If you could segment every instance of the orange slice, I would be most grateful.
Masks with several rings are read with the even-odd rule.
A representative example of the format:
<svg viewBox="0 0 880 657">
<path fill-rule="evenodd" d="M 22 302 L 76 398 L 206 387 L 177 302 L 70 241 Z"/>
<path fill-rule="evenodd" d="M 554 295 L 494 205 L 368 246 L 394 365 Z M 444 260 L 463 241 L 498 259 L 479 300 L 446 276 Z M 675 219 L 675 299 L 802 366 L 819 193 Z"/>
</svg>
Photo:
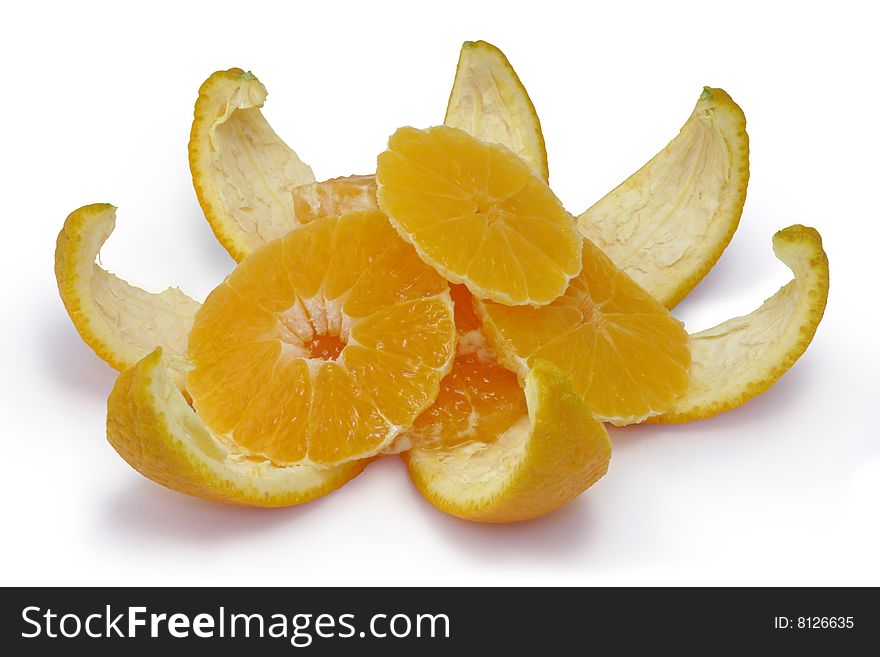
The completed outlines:
<svg viewBox="0 0 880 657">
<path fill-rule="evenodd" d="M 378 203 L 403 238 L 414 245 L 422 259 L 453 283 L 464 283 L 475 296 L 511 305 L 544 305 L 559 297 L 580 269 L 581 240 L 574 221 L 544 181 L 534 174 L 527 164 L 504 146 L 484 143 L 463 131 L 441 125 L 424 131 L 402 127 L 389 139 L 388 149 L 377 158 Z"/>
<path fill-rule="evenodd" d="M 606 473 L 611 454 L 611 444 L 604 426 L 595 420 L 581 397 L 573 390 L 569 379 L 557 368 L 539 359 L 526 377 L 525 394 L 528 412 L 512 427 L 489 442 L 474 441 L 447 449 L 414 449 L 402 455 L 408 466 L 413 482 L 425 498 L 438 509 L 463 519 L 482 522 L 507 523 L 532 519 L 553 511 L 578 496 Z"/>
<path fill-rule="evenodd" d="M 637 422 L 666 411 L 687 386 L 690 361 L 689 339 L 682 324 L 671 316 L 667 310 L 610 261 L 595 245 L 585 239 L 583 250 L 583 271 L 571 284 L 563 296 L 544 308 L 512 307 L 486 301 L 475 302 L 489 341 L 507 366 L 525 376 L 536 359 L 545 359 L 555 364 L 571 377 L 575 390 L 584 397 L 597 419 L 621 425 Z"/>
<path fill-rule="evenodd" d="M 136 470 L 151 480 L 181 493 L 229 504 L 268 507 L 288 506 L 307 502 L 335 490 L 361 472 L 369 461 L 363 459 L 331 468 L 317 468 L 306 465 L 280 467 L 264 458 L 245 452 L 212 433 L 188 404 L 174 382 L 169 361 L 160 347 L 118 377 L 108 400 L 107 438 L 117 453 Z"/>
<path fill-rule="evenodd" d="M 824 313 L 829 291 L 829 266 L 819 233 L 813 228 L 795 225 L 775 233 L 772 245 L 777 257 L 792 270 L 795 278 L 751 314 L 729 320 L 692 336 L 693 360 L 689 384 L 684 394 L 664 414 L 648 419 L 658 423 L 681 423 L 712 416 L 739 406 L 768 389 L 803 355 L 813 338 Z"/>
<path fill-rule="evenodd" d="M 494 353 L 479 328 L 479 322 L 472 308 L 472 297 L 463 285 L 452 285 L 450 291 L 454 303 L 456 328 L 458 333 L 458 345 L 451 371 L 441 382 L 440 391 L 434 404 L 420 415 L 405 436 L 408 445 L 425 449 L 454 447 L 470 441 L 492 442 L 502 435 L 526 414 L 525 398 L 516 375 L 499 364 Z"/>
<path fill-rule="evenodd" d="M 248 450 L 283 465 L 303 463 L 328 466 L 376 454 L 411 425 L 417 416 L 435 401 L 441 380 L 451 367 L 455 343 L 453 308 L 446 282 L 419 259 L 412 247 L 401 241 L 380 211 L 370 211 L 317 219 L 252 253 L 207 299 L 198 313 L 189 340 L 189 356 L 196 367 L 186 379 L 196 410 L 212 430 Z"/>
</svg>

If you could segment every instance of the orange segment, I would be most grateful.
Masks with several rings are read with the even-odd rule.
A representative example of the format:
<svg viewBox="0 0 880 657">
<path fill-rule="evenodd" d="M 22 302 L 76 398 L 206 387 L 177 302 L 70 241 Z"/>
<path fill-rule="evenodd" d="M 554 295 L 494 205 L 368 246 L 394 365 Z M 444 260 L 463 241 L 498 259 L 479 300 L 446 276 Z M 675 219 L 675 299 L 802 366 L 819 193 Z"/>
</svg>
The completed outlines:
<svg viewBox="0 0 880 657">
<path fill-rule="evenodd" d="M 333 464 L 359 457 L 368 456 L 376 452 L 389 441 L 386 437 L 394 435 L 392 426 L 366 397 L 362 388 L 355 383 L 340 363 L 329 361 L 320 365 L 314 381 L 314 388 L 308 418 L 308 454 L 315 463 Z M 383 383 L 388 386 L 395 370 L 386 370 Z M 297 444 L 302 442 L 300 436 L 292 436 Z"/>
<path fill-rule="evenodd" d="M 451 448 L 470 441 L 492 442 L 513 426 L 526 413 L 525 398 L 515 374 L 502 367 L 494 360 L 482 358 L 477 353 L 457 354 L 450 374 L 441 381 L 440 393 L 432 406 L 420 415 L 407 435 L 411 446 L 421 448 Z"/>
<path fill-rule="evenodd" d="M 597 419 L 622 425 L 640 421 L 668 410 L 687 387 L 690 362 L 689 339 L 681 323 L 672 317 L 666 309 L 619 269 L 591 242 L 585 240 L 583 250 L 583 270 L 561 297 L 548 306 L 538 308 L 512 307 L 486 301 L 475 301 L 475 308 L 482 319 L 487 336 L 505 364 L 524 376 L 538 358 L 558 365 L 571 379 L 575 389 L 588 403 Z"/>
<path fill-rule="evenodd" d="M 197 315 L 189 342 L 189 357 L 196 367 L 186 379 L 196 409 L 209 428 L 243 449 L 281 465 L 306 463 L 324 467 L 376 454 L 409 426 L 436 398 L 440 382 L 451 366 L 455 342 L 453 311 L 446 282 L 419 259 L 389 226 L 386 217 L 376 210 L 316 219 L 252 253 L 208 298 Z"/>
<path fill-rule="evenodd" d="M 377 169 L 378 203 L 402 237 L 415 246 L 419 256 L 451 282 L 464 284 L 475 296 L 510 305 L 546 305 L 561 295 L 571 279 L 579 273 L 581 241 L 573 220 L 546 184 L 527 164 L 504 146 L 484 143 L 456 128 L 441 125 L 424 131 L 401 127 L 389 140 L 388 150 L 379 156 Z"/>
<path fill-rule="evenodd" d="M 473 310 L 471 295 L 463 285 L 453 285 L 450 290 L 455 309 L 455 324 L 460 338 L 451 372 L 442 380 L 439 394 L 434 404 L 420 415 L 406 436 L 411 447 L 427 449 L 449 448 L 473 441 L 489 443 L 499 438 L 527 413 L 525 397 L 515 374 L 500 365 L 479 328 L 479 320 Z"/>
</svg>

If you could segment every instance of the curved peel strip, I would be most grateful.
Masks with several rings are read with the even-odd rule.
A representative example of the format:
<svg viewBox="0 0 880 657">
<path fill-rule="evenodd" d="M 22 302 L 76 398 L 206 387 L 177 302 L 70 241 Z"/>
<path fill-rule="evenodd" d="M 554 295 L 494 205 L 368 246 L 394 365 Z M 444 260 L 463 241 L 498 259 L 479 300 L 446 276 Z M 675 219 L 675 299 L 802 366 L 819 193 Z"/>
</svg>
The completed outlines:
<svg viewBox="0 0 880 657">
<path fill-rule="evenodd" d="M 186 401 L 170 376 L 167 360 L 158 349 L 119 376 L 108 400 L 107 437 L 114 449 L 138 472 L 161 485 L 186 494 L 224 503 L 268 507 L 289 506 L 309 501 L 335 490 L 361 472 L 368 462 L 364 460 L 329 469 L 318 469 L 307 466 L 276 467 L 268 461 L 232 452 L 212 435 Z"/>
<path fill-rule="evenodd" d="M 61 298 L 70 317 L 83 340 L 104 360 L 117 370 L 124 370 L 132 366 L 158 346 L 174 357 L 184 358 L 187 350 L 187 336 L 200 304 L 176 288 L 170 288 L 160 293 L 151 293 L 133 286 L 103 269 L 95 262 L 100 249 L 115 227 L 115 207 L 108 204 L 92 204 L 78 209 L 68 216 L 57 240 L 55 255 L 55 272 Z"/>
<path fill-rule="evenodd" d="M 539 119 L 525 88 L 504 54 L 496 47 L 484 41 L 463 43 L 444 122 L 446 125 L 464 130 L 482 141 L 503 144 L 520 156 L 546 182 L 549 176 L 546 149 Z"/>
<path fill-rule="evenodd" d="M 267 242 L 283 236 L 297 225 L 293 212 L 292 188 L 315 181 L 312 171 L 276 134 L 260 112 L 267 95 L 266 89 L 253 74 L 234 68 L 214 73 L 201 86 L 195 108 L 189 147 L 189 159 L 193 182 L 201 206 L 218 240 L 236 261 Z"/>
<path fill-rule="evenodd" d="M 773 239 L 774 253 L 794 272 L 794 279 L 782 288 L 759 308 L 747 316 L 734 318 L 692 336 L 692 363 L 688 389 L 667 413 L 648 419 L 648 423 L 680 423 L 713 416 L 723 411 L 737 407 L 766 390 L 789 369 L 808 347 L 822 318 L 827 300 L 829 284 L 828 259 L 823 249 L 821 237 L 815 229 L 794 225 L 778 232 Z"/>
<path fill-rule="evenodd" d="M 427 500 L 440 510 L 463 519 L 482 522 L 505 523 L 532 519 L 551 512 L 576 497 L 606 473 L 611 453 L 611 444 L 604 426 L 593 418 L 586 405 L 562 372 L 544 360 L 535 364 L 526 380 L 525 392 L 528 414 L 501 437 L 489 443 L 472 442 L 447 450 L 413 449 L 403 455 L 414 483 Z"/>
<path fill-rule="evenodd" d="M 619 267 L 668 308 L 674 307 L 708 273 L 730 241 L 738 225 L 744 204 L 749 174 L 749 144 L 744 114 L 725 91 L 706 87 L 692 114 L 676 138 L 642 168 L 580 216 L 578 222 L 581 232 L 599 246 Z"/>
</svg>

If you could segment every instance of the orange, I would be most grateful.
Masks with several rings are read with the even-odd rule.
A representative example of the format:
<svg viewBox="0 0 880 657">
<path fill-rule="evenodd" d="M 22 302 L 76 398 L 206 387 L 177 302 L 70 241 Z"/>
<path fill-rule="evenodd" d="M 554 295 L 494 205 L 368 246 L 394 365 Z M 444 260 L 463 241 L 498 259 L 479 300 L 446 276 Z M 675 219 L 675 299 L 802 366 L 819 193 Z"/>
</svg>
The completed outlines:
<svg viewBox="0 0 880 657">
<path fill-rule="evenodd" d="M 406 435 L 412 447 L 428 449 L 454 447 L 471 441 L 492 442 L 500 437 L 527 413 L 525 397 L 516 375 L 499 364 L 494 353 L 479 329 L 479 322 L 472 308 L 472 297 L 463 285 L 452 285 L 451 290 L 455 311 L 455 323 L 459 338 L 458 347 L 451 371 L 441 382 L 440 392 L 434 404 L 420 415 L 411 429 Z"/>
<path fill-rule="evenodd" d="M 622 425 L 637 422 L 666 411 L 687 387 L 690 362 L 689 339 L 682 324 L 671 316 L 665 308 L 612 263 L 608 257 L 590 241 L 585 239 L 583 249 L 583 271 L 571 284 L 563 297 L 542 308 L 514 307 L 478 300 L 476 306 L 488 338 L 504 363 L 524 377 L 536 359 L 545 359 L 561 368 L 571 379 L 575 390 L 582 395 L 597 419 Z"/>
<path fill-rule="evenodd" d="M 196 317 L 189 340 L 189 357 L 195 367 L 186 380 L 197 412 L 213 432 L 254 453 L 281 465 L 306 464 L 329 466 L 375 454 L 412 425 L 416 417 L 435 401 L 441 380 L 451 367 L 455 343 L 453 308 L 446 282 L 422 262 L 411 247 L 399 238 L 379 211 L 370 211 L 317 219 L 252 253 L 206 300 Z"/>
<path fill-rule="evenodd" d="M 560 296 L 581 267 L 581 240 L 573 220 L 547 185 L 525 162 L 504 146 L 485 143 L 456 128 L 441 126 L 422 131 L 412 128 L 400 128 L 389 140 L 388 149 L 379 156 L 377 165 L 378 203 L 402 237 L 413 245 L 424 260 L 451 282 L 464 284 L 475 296 L 510 305 L 545 305 Z"/>
</svg>

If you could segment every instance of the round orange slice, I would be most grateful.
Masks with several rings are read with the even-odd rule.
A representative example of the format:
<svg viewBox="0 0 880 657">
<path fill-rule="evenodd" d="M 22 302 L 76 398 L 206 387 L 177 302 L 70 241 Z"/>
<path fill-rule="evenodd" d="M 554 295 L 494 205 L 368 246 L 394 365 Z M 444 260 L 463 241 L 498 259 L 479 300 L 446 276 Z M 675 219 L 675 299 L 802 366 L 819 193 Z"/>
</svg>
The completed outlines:
<svg viewBox="0 0 880 657">
<path fill-rule="evenodd" d="M 400 128 L 389 140 L 388 149 L 377 158 L 378 203 L 402 237 L 414 245 L 421 258 L 451 282 L 464 284 L 475 296 L 510 305 L 545 305 L 558 298 L 581 269 L 581 239 L 574 221 L 547 185 L 526 163 L 503 145 L 483 143 L 465 132 L 445 125 L 423 130 Z"/>
<path fill-rule="evenodd" d="M 490 342 L 506 365 L 524 377 L 536 359 L 545 359 L 561 368 L 572 380 L 575 390 L 584 397 L 597 419 L 621 425 L 637 422 L 666 411 L 687 387 L 690 361 L 689 338 L 681 322 L 673 318 L 665 308 L 612 263 L 605 253 L 585 239 L 583 250 L 583 270 L 561 298 L 542 308 L 516 307 L 476 300 L 475 306 Z"/>
<path fill-rule="evenodd" d="M 451 367 L 455 343 L 453 308 L 446 282 L 419 259 L 412 247 L 400 240 L 381 212 L 371 211 L 317 219 L 252 253 L 206 300 L 196 317 L 189 341 L 189 356 L 196 368 L 187 376 L 187 386 L 199 415 L 216 434 L 226 437 L 239 446 L 281 465 L 306 463 L 325 467 L 376 454 L 411 425 L 417 416 L 435 401 L 441 380 Z"/>
</svg>

